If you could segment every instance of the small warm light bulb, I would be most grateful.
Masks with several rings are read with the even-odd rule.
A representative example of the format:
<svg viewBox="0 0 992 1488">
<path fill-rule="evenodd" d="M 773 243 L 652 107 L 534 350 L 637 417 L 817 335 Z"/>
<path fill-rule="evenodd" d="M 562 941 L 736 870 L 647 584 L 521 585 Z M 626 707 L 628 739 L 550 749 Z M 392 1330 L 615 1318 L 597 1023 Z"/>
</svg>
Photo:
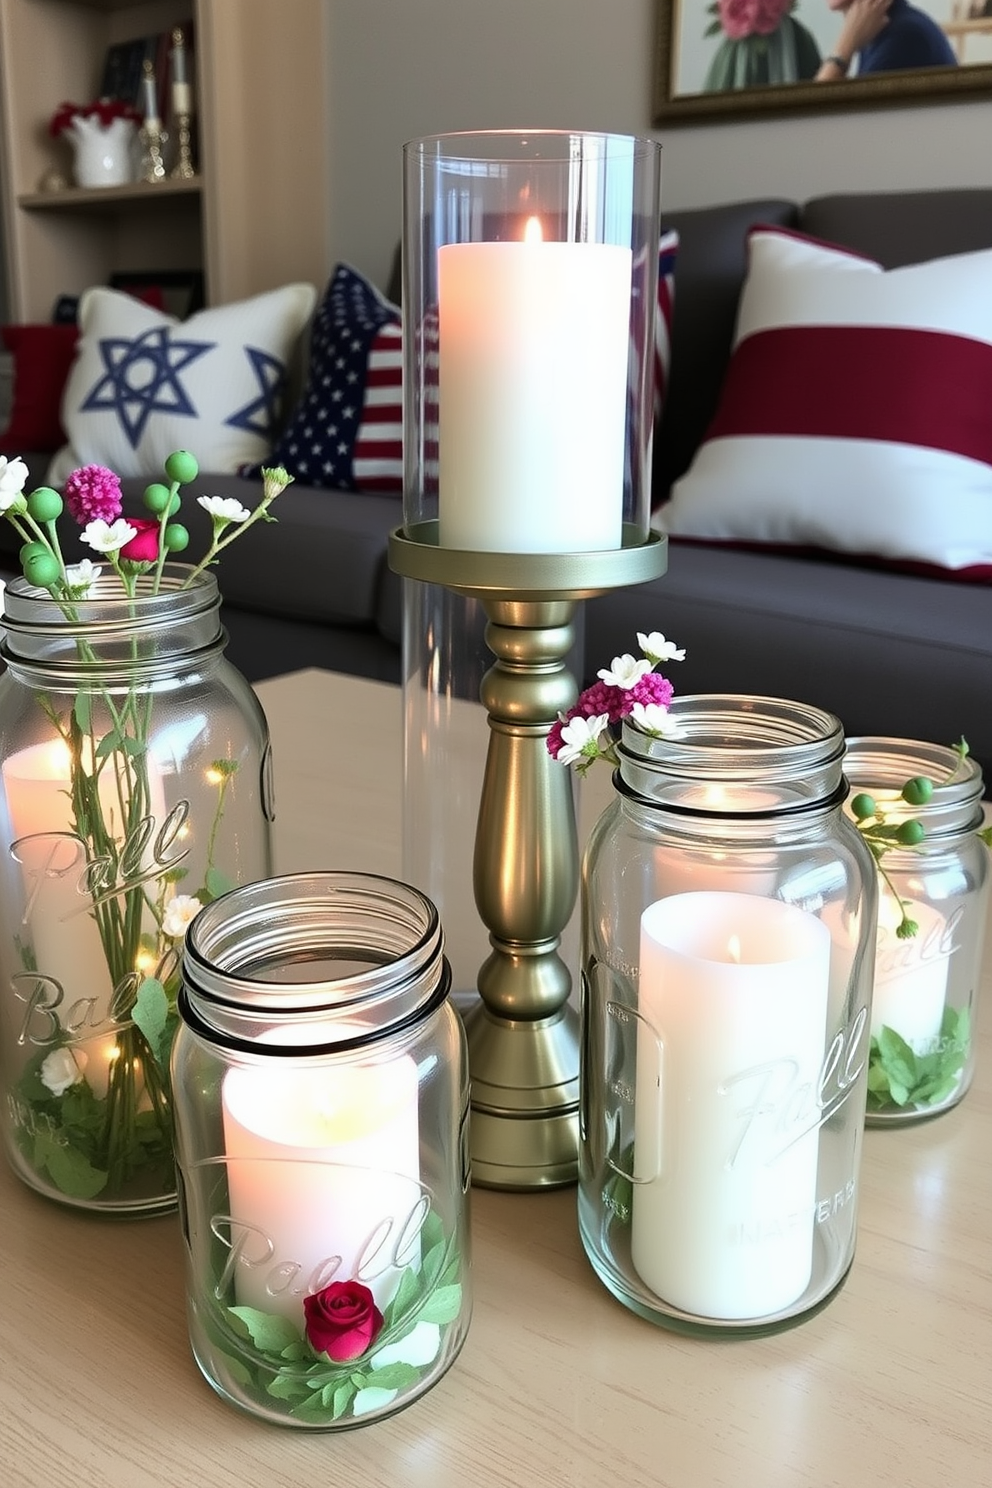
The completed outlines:
<svg viewBox="0 0 992 1488">
<path fill-rule="evenodd" d="M 139 972 L 146 976 L 150 974 L 156 964 L 156 958 L 150 951 L 143 949 L 138 952 L 135 961 L 135 969 Z"/>
<path fill-rule="evenodd" d="M 218 785 L 222 783 L 224 776 L 214 767 L 209 767 L 206 772 L 206 779 L 209 784 L 214 785 Z"/>
<path fill-rule="evenodd" d="M 532 244 L 543 242 L 543 233 L 540 219 L 532 216 L 526 221 L 524 232 L 524 242 Z"/>
</svg>

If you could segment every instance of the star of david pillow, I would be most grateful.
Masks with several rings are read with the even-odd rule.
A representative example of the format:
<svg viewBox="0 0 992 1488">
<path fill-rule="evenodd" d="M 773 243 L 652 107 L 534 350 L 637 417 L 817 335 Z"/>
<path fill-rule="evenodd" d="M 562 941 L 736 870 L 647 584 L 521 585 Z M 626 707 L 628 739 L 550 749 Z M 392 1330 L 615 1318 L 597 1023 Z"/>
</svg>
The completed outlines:
<svg viewBox="0 0 992 1488">
<path fill-rule="evenodd" d="M 97 287 L 84 292 L 79 305 L 80 342 L 63 397 L 61 417 L 69 443 L 54 457 L 47 479 L 58 486 L 76 466 L 92 463 L 108 466 L 121 476 L 160 477 L 164 459 L 178 447 L 192 451 L 204 472 L 235 473 L 244 463 L 267 460 L 278 427 L 287 368 L 316 301 L 315 287 L 297 282 L 240 302 L 207 309 L 181 322 L 116 290 Z"/>
</svg>

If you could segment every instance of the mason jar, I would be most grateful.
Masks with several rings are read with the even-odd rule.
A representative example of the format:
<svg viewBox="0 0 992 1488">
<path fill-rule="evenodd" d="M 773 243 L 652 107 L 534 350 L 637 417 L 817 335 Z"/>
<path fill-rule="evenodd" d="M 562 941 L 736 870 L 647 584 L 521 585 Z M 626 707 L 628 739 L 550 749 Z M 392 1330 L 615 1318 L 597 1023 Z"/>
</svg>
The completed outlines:
<svg viewBox="0 0 992 1488">
<path fill-rule="evenodd" d="M 824 1305 L 843 1282 L 854 1256 L 864 1115 L 877 892 L 872 857 L 854 825 L 842 815 L 844 735 L 836 717 L 800 703 L 753 696 L 676 696 L 669 712 L 678 736 L 657 738 L 624 720 L 614 798 L 592 831 L 584 862 L 579 1224 L 584 1248 L 599 1278 L 620 1301 L 641 1316 L 679 1331 L 749 1335 L 795 1323 Z"/>
<path fill-rule="evenodd" d="M 844 770 L 853 788 L 872 797 L 879 818 L 883 826 L 898 827 L 911 820 L 919 821 L 925 834 L 917 846 L 885 848 L 879 861 L 880 899 L 868 1077 L 867 1122 L 884 1127 L 930 1117 L 956 1106 L 970 1087 L 974 1072 L 975 1026 L 989 887 L 989 854 L 977 831 L 983 826 L 983 776 L 975 760 L 948 747 L 925 742 L 877 737 L 849 738 Z M 932 794 L 911 790 L 915 805 L 902 797 L 903 787 L 922 778 L 932 784 Z"/>
<path fill-rule="evenodd" d="M 270 1422 L 319 1430 L 356 1426 L 392 1413 L 416 1400 L 447 1371 L 465 1339 L 471 1308 L 468 1214 L 467 1061 L 462 1025 L 449 1000 L 450 979 L 437 909 L 420 891 L 384 877 L 319 871 L 242 886 L 205 909 L 190 926 L 184 953 L 180 1028 L 173 1053 L 177 1157 L 182 1186 L 189 1330 L 193 1354 L 208 1383 L 226 1400 Z"/>
<path fill-rule="evenodd" d="M 176 1207 L 169 1066 L 183 937 L 190 918 L 219 893 L 271 871 L 271 766 L 268 730 L 260 704 L 244 678 L 227 661 L 216 578 L 180 565 L 166 565 L 159 593 L 145 574 L 130 599 L 112 574 L 97 578 L 87 598 L 61 602 L 19 577 L 7 585 L 4 601 L 0 725 L 0 1071 L 5 1151 L 16 1173 L 31 1187 L 60 1203 L 106 1215 L 137 1218 Z"/>
</svg>

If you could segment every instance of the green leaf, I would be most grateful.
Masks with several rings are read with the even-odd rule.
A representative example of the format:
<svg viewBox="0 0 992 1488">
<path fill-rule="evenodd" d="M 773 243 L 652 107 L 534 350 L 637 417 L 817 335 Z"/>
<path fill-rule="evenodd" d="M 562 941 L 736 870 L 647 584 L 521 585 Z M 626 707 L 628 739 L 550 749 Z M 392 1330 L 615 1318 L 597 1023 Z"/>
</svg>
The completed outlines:
<svg viewBox="0 0 992 1488">
<path fill-rule="evenodd" d="M 96 746 L 95 755 L 96 759 L 103 760 L 116 751 L 122 746 L 123 738 L 119 731 L 114 730 L 105 734 Z"/>
<path fill-rule="evenodd" d="M 91 724 L 91 697 L 84 687 L 76 691 L 73 709 L 73 714 L 80 731 L 85 734 L 89 732 Z"/>
<path fill-rule="evenodd" d="M 236 1306 L 228 1310 L 243 1323 L 251 1340 L 257 1348 L 267 1353 L 279 1353 L 290 1344 L 299 1340 L 301 1335 L 297 1327 L 286 1317 L 268 1314 L 250 1307 Z"/>
<path fill-rule="evenodd" d="M 132 1020 L 144 1036 L 159 1066 L 164 1069 L 168 1068 L 171 1045 L 170 1009 L 167 995 L 161 982 L 154 978 L 147 977 L 140 984 L 132 1011 Z"/>
<path fill-rule="evenodd" d="M 309 1392 L 306 1383 L 297 1376 L 287 1373 L 280 1372 L 269 1382 L 266 1392 L 275 1398 L 289 1401 L 304 1398 L 309 1398 Z"/>
<path fill-rule="evenodd" d="M 211 900 L 218 898 L 233 889 L 234 883 L 223 873 L 215 867 L 209 867 L 205 875 L 205 889 Z"/>
<path fill-rule="evenodd" d="M 457 1284 L 436 1288 L 417 1314 L 417 1321 L 441 1324 L 452 1322 L 458 1317 L 461 1306 L 462 1287 Z"/>
<path fill-rule="evenodd" d="M 363 1387 L 400 1390 L 408 1387 L 417 1381 L 422 1371 L 420 1367 L 397 1361 L 369 1371 L 363 1378 Z"/>
<path fill-rule="evenodd" d="M 97 1196 L 104 1188 L 108 1180 L 108 1173 L 95 1168 L 82 1153 L 71 1146 L 65 1146 L 50 1138 L 40 1138 L 44 1155 L 43 1162 L 57 1188 L 68 1197 L 87 1199 Z"/>
</svg>

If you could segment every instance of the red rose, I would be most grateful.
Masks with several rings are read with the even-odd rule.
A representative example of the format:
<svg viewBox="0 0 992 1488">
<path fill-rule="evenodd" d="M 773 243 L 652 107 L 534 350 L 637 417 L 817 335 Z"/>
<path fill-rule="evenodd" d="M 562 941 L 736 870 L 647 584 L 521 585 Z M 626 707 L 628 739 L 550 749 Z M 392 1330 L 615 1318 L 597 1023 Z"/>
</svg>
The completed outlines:
<svg viewBox="0 0 992 1488">
<path fill-rule="evenodd" d="M 127 523 L 136 530 L 136 535 L 120 549 L 119 558 L 139 562 L 155 562 L 159 555 L 159 520 L 127 517 Z"/>
<path fill-rule="evenodd" d="M 372 1292 L 364 1285 L 353 1280 L 332 1283 L 317 1293 L 305 1297 L 304 1304 L 306 1338 L 316 1352 L 326 1354 L 333 1362 L 342 1363 L 356 1359 L 368 1349 L 383 1325 L 383 1315 L 375 1304 Z"/>
</svg>

